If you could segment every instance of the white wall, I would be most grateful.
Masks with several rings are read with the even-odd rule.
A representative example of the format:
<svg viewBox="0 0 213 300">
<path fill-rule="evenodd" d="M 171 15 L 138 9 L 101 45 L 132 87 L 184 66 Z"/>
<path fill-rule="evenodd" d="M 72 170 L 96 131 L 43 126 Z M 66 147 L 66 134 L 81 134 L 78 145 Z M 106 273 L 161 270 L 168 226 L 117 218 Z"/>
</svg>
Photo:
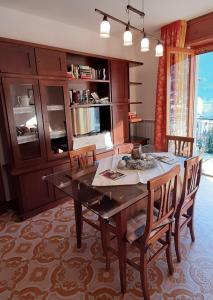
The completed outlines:
<svg viewBox="0 0 213 300">
<path fill-rule="evenodd" d="M 120 58 L 136 60 L 144 62 L 144 66 L 135 68 L 131 72 L 131 77 L 137 81 L 143 81 L 143 86 L 131 87 L 131 98 L 138 100 L 143 100 L 143 104 L 136 107 L 132 107 L 132 110 L 136 111 L 145 119 L 154 119 L 155 103 L 156 77 L 158 59 L 154 57 L 154 45 L 150 45 L 151 51 L 147 53 L 141 53 L 139 48 L 141 39 L 135 38 L 133 47 L 123 47 L 122 42 L 122 34 L 118 37 L 112 37 L 109 39 L 101 39 L 98 32 L 99 28 L 97 26 L 97 32 L 95 32 L 47 19 L 42 18 L 34 15 L 23 13 L 19 11 L 10 9 L 4 7 L 0 7 L 0 36 L 20 40 L 69 49 L 85 52 L 115 57 Z"/>
<path fill-rule="evenodd" d="M 4 7 L 0 7 L 0 36 L 20 40 L 64 48 L 74 50 L 103 55 L 129 59 L 134 58 L 134 49 L 127 49 L 122 46 L 122 38 L 112 37 L 109 39 L 101 39 L 99 36 L 99 24 L 97 24 L 97 32 L 93 32 L 88 30 L 51 20 L 42 18 L 37 16 L 10 9 Z"/>
</svg>

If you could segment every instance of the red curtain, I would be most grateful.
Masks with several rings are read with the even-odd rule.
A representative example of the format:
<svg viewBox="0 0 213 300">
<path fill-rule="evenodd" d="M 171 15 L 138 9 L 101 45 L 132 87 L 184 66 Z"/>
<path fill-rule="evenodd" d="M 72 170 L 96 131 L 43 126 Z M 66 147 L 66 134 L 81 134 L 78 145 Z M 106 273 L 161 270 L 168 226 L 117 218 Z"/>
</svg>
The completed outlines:
<svg viewBox="0 0 213 300">
<path fill-rule="evenodd" d="M 184 48 L 186 34 L 187 22 L 183 20 L 178 20 L 161 28 L 161 38 L 164 43 L 164 56 L 160 58 L 159 63 L 158 69 L 157 86 L 156 99 L 155 122 L 155 146 L 156 150 L 163 151 L 165 150 L 166 121 L 167 116 L 166 113 L 167 109 L 166 81 L 166 51 L 167 47 L 179 47 Z"/>
</svg>

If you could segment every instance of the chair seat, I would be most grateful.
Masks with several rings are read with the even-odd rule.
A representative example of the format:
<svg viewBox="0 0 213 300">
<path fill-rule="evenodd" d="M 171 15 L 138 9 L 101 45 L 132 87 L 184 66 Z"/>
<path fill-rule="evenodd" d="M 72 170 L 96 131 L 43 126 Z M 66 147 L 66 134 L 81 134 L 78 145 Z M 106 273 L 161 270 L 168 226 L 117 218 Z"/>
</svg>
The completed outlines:
<svg viewBox="0 0 213 300">
<path fill-rule="evenodd" d="M 139 238 L 143 236 L 146 226 L 146 219 L 147 213 L 145 209 L 144 209 L 140 211 L 140 213 L 133 217 L 128 220 L 127 225 L 127 231 L 126 236 L 127 240 L 130 244 L 132 243 Z M 168 218 L 158 225 L 158 227 L 151 232 L 150 237 L 151 237 L 159 230 L 165 225 L 170 223 L 174 221 L 175 220 L 168 219 Z M 159 211 L 158 209 L 154 208 L 153 214 L 154 218 L 154 222 L 158 221 L 157 220 L 158 215 Z"/>
</svg>

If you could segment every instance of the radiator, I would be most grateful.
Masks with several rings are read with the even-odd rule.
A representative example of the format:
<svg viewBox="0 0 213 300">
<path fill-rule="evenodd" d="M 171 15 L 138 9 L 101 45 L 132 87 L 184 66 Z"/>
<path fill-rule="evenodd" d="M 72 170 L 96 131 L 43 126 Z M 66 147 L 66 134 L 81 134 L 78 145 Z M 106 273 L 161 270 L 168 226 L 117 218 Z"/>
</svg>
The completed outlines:
<svg viewBox="0 0 213 300">
<path fill-rule="evenodd" d="M 154 143 L 154 134 L 155 120 L 151 119 L 145 119 L 147 120 L 142 120 L 142 122 L 138 123 L 135 124 L 135 135 L 147 138 L 151 139 L 149 141 L 149 142 L 152 146 Z"/>
</svg>

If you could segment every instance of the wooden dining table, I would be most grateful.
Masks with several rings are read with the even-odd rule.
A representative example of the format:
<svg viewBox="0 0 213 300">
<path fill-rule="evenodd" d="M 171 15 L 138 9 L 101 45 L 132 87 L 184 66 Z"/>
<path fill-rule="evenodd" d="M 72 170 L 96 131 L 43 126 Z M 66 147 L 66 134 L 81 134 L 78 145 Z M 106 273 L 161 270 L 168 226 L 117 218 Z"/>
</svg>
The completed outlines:
<svg viewBox="0 0 213 300">
<path fill-rule="evenodd" d="M 82 206 L 83 206 L 95 213 L 101 221 L 108 222 L 112 217 L 115 224 L 118 249 L 118 253 L 121 287 L 122 292 L 125 292 L 126 282 L 126 258 L 127 254 L 126 245 L 127 222 L 131 208 L 140 203 L 141 206 L 146 207 L 148 199 L 148 193 L 146 184 L 139 183 L 132 185 L 104 186 L 93 186 L 92 183 L 98 167 L 99 162 L 96 162 L 96 164 L 82 170 L 75 168 L 45 176 L 44 180 L 55 187 L 62 191 L 73 199 L 74 203 L 76 228 L 77 246 L 79 248 L 81 247 L 82 229 Z M 180 164 L 183 165 L 183 159 L 180 157 Z"/>
</svg>

